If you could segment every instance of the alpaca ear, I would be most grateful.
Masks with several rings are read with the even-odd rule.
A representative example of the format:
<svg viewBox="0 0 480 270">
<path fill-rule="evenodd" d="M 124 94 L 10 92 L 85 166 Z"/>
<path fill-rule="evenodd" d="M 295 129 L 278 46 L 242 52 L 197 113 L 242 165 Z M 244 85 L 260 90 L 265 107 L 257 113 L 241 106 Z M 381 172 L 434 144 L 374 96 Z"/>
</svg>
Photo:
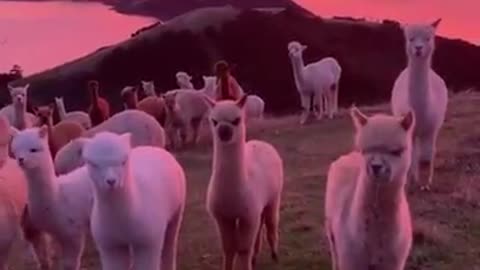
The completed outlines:
<svg viewBox="0 0 480 270">
<path fill-rule="evenodd" d="M 237 100 L 236 104 L 241 108 L 243 108 L 245 106 L 248 96 L 249 95 L 245 94 L 238 100 Z"/>
<path fill-rule="evenodd" d="M 309 47 L 306 45 L 301 45 L 301 50 L 303 51 L 307 49 Z"/>
<path fill-rule="evenodd" d="M 16 136 L 19 132 L 19 130 L 13 126 L 10 126 L 9 131 L 9 133 L 12 138 Z"/>
<path fill-rule="evenodd" d="M 48 134 L 48 126 L 46 125 L 42 125 L 39 129 L 38 133 L 40 138 L 46 138 L 46 137 Z"/>
<path fill-rule="evenodd" d="M 27 84 L 22 88 L 25 90 L 25 91 L 29 89 L 30 85 L 29 83 Z"/>
<path fill-rule="evenodd" d="M 415 123 L 415 117 L 413 111 L 410 110 L 406 115 L 404 115 L 400 122 L 401 127 L 407 131 L 413 128 L 413 127 Z"/>
<path fill-rule="evenodd" d="M 439 18 L 432 23 L 431 24 L 432 27 L 436 29 L 438 28 L 438 26 L 442 20 L 442 18 Z"/>
<path fill-rule="evenodd" d="M 352 106 L 350 110 L 350 114 L 354 123 L 355 127 L 358 129 L 366 125 L 368 121 L 368 117 L 361 112 L 357 107 L 353 106 Z"/>
<path fill-rule="evenodd" d="M 32 106 L 32 111 L 35 113 L 33 114 L 37 114 L 39 111 L 38 106 Z"/>
<path fill-rule="evenodd" d="M 212 108 L 216 105 L 216 101 L 211 98 L 205 94 L 202 94 L 204 100 L 208 107 L 209 106 L 211 108 Z"/>
<path fill-rule="evenodd" d="M 130 149 L 131 145 L 131 133 L 129 132 L 127 132 L 122 134 L 121 133 L 120 137 L 124 144 L 128 146 Z"/>
</svg>

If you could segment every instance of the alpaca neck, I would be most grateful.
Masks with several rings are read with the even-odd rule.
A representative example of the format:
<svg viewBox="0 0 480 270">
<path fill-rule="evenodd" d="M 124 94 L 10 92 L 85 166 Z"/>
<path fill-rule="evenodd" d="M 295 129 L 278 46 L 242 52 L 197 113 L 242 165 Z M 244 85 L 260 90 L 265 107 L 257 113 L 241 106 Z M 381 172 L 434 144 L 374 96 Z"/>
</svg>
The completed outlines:
<svg viewBox="0 0 480 270">
<path fill-rule="evenodd" d="M 353 220 L 362 224 L 367 219 L 371 223 L 386 221 L 392 221 L 397 219 L 402 200 L 405 199 L 404 184 L 398 184 L 401 183 L 405 183 L 406 176 L 405 174 L 401 175 L 402 179 L 394 179 L 387 183 L 378 183 L 368 178 L 365 171 L 362 170 L 357 181 L 353 201 L 352 216 Z M 392 222 L 386 223 L 381 225 L 387 225 Z"/>
<path fill-rule="evenodd" d="M 297 89 L 297 90 L 301 90 L 303 88 L 304 84 L 304 76 L 303 72 L 304 66 L 304 62 L 302 56 L 298 57 L 295 57 L 291 58 L 291 61 L 293 70 L 294 78 Z"/>
<path fill-rule="evenodd" d="M 26 128 L 27 128 L 27 126 L 26 121 L 27 123 L 26 116 L 26 107 L 20 104 L 13 104 L 14 112 L 14 116 L 15 120 L 14 121 L 14 125 L 17 129 L 22 130 Z"/>
<path fill-rule="evenodd" d="M 96 194 L 95 199 L 95 203 L 96 207 L 102 215 L 112 218 L 124 217 L 125 215 L 130 216 L 135 211 L 138 199 L 137 187 L 131 173 L 128 173 L 128 177 L 126 178 L 123 186 L 112 191 L 99 191 L 95 189 Z"/>
<path fill-rule="evenodd" d="M 99 99 L 98 91 L 94 90 L 91 90 L 90 95 L 90 99 L 91 103 L 94 107 L 98 107 L 98 97 Z"/>
<path fill-rule="evenodd" d="M 57 105 L 58 112 L 59 114 L 59 118 L 62 120 L 64 120 L 66 117 L 67 112 L 66 111 L 65 106 L 63 102 L 62 100 L 62 102 L 58 102 Z"/>
<path fill-rule="evenodd" d="M 414 59 L 410 58 L 408 65 L 409 79 L 408 83 L 409 99 L 411 105 L 416 114 L 426 109 L 427 108 L 429 99 L 429 74 L 430 70 L 431 62 L 430 58 L 424 59 Z"/>
<path fill-rule="evenodd" d="M 31 207 L 33 212 L 37 209 L 42 212 L 44 208 L 53 205 L 55 205 L 58 198 L 59 189 L 57 179 L 53 167 L 53 163 L 49 153 L 46 151 L 44 152 L 48 154 L 42 161 L 43 165 L 34 169 L 29 169 L 25 170 L 25 174 L 28 180 L 28 200 L 29 207 Z"/>
<path fill-rule="evenodd" d="M 245 141 L 241 140 L 237 143 L 227 144 L 229 145 L 222 145 L 216 137 L 214 141 L 213 173 L 215 184 L 220 190 L 238 190 L 245 185 L 246 178 L 245 149 Z"/>
</svg>

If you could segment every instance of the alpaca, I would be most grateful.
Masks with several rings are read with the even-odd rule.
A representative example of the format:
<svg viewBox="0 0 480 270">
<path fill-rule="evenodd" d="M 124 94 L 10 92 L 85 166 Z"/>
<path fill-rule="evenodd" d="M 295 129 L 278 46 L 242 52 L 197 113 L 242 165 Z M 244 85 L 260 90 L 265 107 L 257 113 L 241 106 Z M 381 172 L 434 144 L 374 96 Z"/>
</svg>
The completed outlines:
<svg viewBox="0 0 480 270">
<path fill-rule="evenodd" d="M 10 126 L 6 116 L 0 116 L 0 200 L 0 269 L 7 270 L 7 261 L 9 253 L 13 244 L 19 235 L 18 232 L 22 225 L 23 213 L 26 206 L 27 198 L 27 185 L 25 175 L 15 161 L 8 156 L 9 152 L 9 143 L 11 138 L 10 133 Z M 38 268 L 47 269 L 48 265 L 43 264 Z M 36 253 L 37 257 L 41 260 L 40 254 Z"/>
<path fill-rule="evenodd" d="M 26 111 L 27 104 L 28 98 L 28 90 L 30 85 L 26 84 L 25 86 L 11 87 L 13 86 L 8 85 L 9 90 L 12 101 L 12 103 L 4 107 L 0 110 L 0 115 L 4 115 L 8 119 L 9 123 L 17 129 L 21 130 L 36 125 L 37 120 L 36 116 Z"/>
<path fill-rule="evenodd" d="M 293 41 L 288 44 L 289 57 L 291 61 L 296 87 L 301 99 L 301 103 L 303 110 L 300 119 L 300 123 L 305 124 L 311 112 L 315 111 L 316 118 L 320 119 L 327 113 L 329 118 L 333 118 L 334 114 L 338 112 L 338 87 L 341 74 L 341 68 L 337 61 L 331 57 L 326 57 L 319 61 L 304 66 L 303 53 L 307 46 L 301 44 L 297 41 Z"/>
<path fill-rule="evenodd" d="M 176 73 L 176 81 L 179 88 L 186 89 L 194 89 L 194 87 L 191 81 L 192 79 L 192 78 L 188 73 L 181 71 L 180 71 Z"/>
<path fill-rule="evenodd" d="M 76 111 L 68 112 L 67 114 L 65 107 L 63 97 L 55 97 L 54 99 L 59 116 L 60 120 L 68 120 L 79 123 L 84 128 L 88 130 L 92 127 L 92 123 L 90 117 L 86 112 L 80 111 Z"/>
<path fill-rule="evenodd" d="M 245 106 L 246 119 L 255 118 L 262 119 L 265 108 L 265 103 L 263 99 L 256 95 L 248 95 Z"/>
<path fill-rule="evenodd" d="M 410 25 L 404 27 L 404 31 L 406 43 L 406 53 L 408 57 L 408 65 L 399 75 L 394 84 L 392 92 L 391 102 L 392 110 L 394 115 L 404 115 L 408 110 L 413 110 L 417 122 L 413 138 L 412 165 L 409 172 L 410 179 L 414 182 L 421 181 L 421 190 L 429 190 L 433 179 L 434 169 L 434 161 L 436 150 L 436 142 L 438 134 L 444 121 L 447 108 L 448 98 L 448 91 L 444 80 L 436 73 L 431 68 L 431 62 L 435 47 L 435 32 L 441 20 L 439 19 L 429 25 Z"/>
<path fill-rule="evenodd" d="M 180 109 L 176 101 L 176 92 L 168 95 L 164 95 L 166 114 L 165 129 L 168 141 L 170 141 L 167 144 L 169 149 L 174 150 L 179 148 L 185 145 L 187 132 L 186 127 L 181 116 Z"/>
<path fill-rule="evenodd" d="M 86 168 L 80 168 L 66 175 L 56 176 L 54 170 L 51 154 L 48 145 L 48 126 L 29 128 L 14 134 L 11 145 L 16 161 L 23 171 L 27 179 L 28 193 L 28 214 L 29 220 L 33 226 L 45 234 L 52 236 L 60 246 L 62 253 L 62 270 L 79 270 L 81 257 L 89 224 L 89 216 L 93 203 L 93 197 Z"/>
<path fill-rule="evenodd" d="M 135 146 L 147 145 L 165 148 L 165 131 L 157 121 L 151 116 L 139 110 L 125 110 L 114 115 L 101 124 L 90 129 L 84 132 L 82 137 L 91 137 L 96 134 L 103 131 L 107 131 L 119 134 L 128 132 L 132 134 L 132 145 Z M 55 157 L 55 172 L 58 174 L 65 174 L 83 165 L 84 163 L 81 154 L 83 142 L 80 137 L 69 142 L 58 151 Z"/>
<path fill-rule="evenodd" d="M 88 110 L 89 115 L 91 120 L 92 126 L 96 126 L 103 122 L 110 117 L 110 106 L 108 102 L 103 98 L 99 96 L 99 85 L 97 81 L 90 81 L 88 84 L 88 88 L 90 100 L 90 106 Z"/>
<path fill-rule="evenodd" d="M 332 163 L 328 171 L 325 204 L 325 227 L 329 243 L 332 262 L 332 269 L 337 270 L 378 269 L 403 270 L 412 244 L 412 228 L 410 211 L 404 188 L 407 180 L 407 173 L 411 160 L 412 144 L 411 140 L 415 123 L 415 118 L 412 111 L 402 117 L 390 116 L 380 114 L 370 117 L 364 115 L 354 107 L 350 112 L 356 128 L 355 143 L 355 151 L 341 157 Z"/>
<path fill-rule="evenodd" d="M 142 80 L 141 82 L 143 90 L 147 97 L 148 96 L 157 96 L 157 94 L 155 90 L 154 81 L 144 81 Z"/>
<path fill-rule="evenodd" d="M 199 132 L 202 121 L 205 117 L 209 109 L 208 105 L 206 104 L 204 99 L 205 95 L 201 92 L 197 90 L 189 89 L 179 89 L 173 90 L 167 92 L 163 95 L 165 99 L 174 100 L 177 113 L 176 115 L 181 119 L 186 130 L 185 141 L 190 143 L 192 145 L 196 145 L 199 140 Z"/>
<path fill-rule="evenodd" d="M 53 126 L 53 119 L 54 103 L 47 106 L 34 107 L 35 112 L 39 120 L 39 126 L 47 125 L 48 129 L 48 140 L 49 148 L 53 158 L 54 158 L 59 149 L 74 139 L 81 137 L 86 130 L 83 126 L 76 122 L 69 120 L 63 120 Z"/>
<path fill-rule="evenodd" d="M 87 140 L 82 153 L 91 179 L 94 192 L 94 203 L 91 215 L 91 225 L 93 238 L 99 251 L 103 270 L 133 269 L 150 270 L 176 270 L 177 243 L 185 206 L 186 190 L 186 183 L 184 171 L 180 165 L 170 153 L 161 148 L 149 146 L 142 146 L 132 149 L 129 133 L 119 135 L 108 132 L 102 132 Z"/>
<path fill-rule="evenodd" d="M 274 261 L 278 261 L 278 232 L 279 210 L 283 185 L 283 162 L 275 148 L 268 143 L 256 140 L 246 141 L 246 129 L 244 119 L 244 107 L 247 99 L 245 95 L 239 101 L 226 100 L 217 102 L 205 96 L 206 101 L 212 108 L 209 115 L 213 137 L 213 158 L 212 173 L 208 187 L 207 196 L 207 210 L 216 222 L 223 250 L 223 270 L 232 270 L 235 257 L 238 256 L 238 264 L 242 270 L 253 270 L 261 244 L 263 226 L 265 225 L 271 252 L 271 256 Z"/>
<path fill-rule="evenodd" d="M 138 101 L 137 88 L 132 86 L 127 86 L 122 89 L 122 90 L 120 94 L 121 97 L 123 102 L 124 108 L 125 110 L 130 109 L 137 109 L 138 103 Z"/>
<path fill-rule="evenodd" d="M 215 99 L 216 93 L 215 93 L 217 85 L 217 78 L 214 76 L 203 76 L 204 86 L 203 88 L 198 91 L 200 91 L 204 94 L 213 99 Z"/>
</svg>

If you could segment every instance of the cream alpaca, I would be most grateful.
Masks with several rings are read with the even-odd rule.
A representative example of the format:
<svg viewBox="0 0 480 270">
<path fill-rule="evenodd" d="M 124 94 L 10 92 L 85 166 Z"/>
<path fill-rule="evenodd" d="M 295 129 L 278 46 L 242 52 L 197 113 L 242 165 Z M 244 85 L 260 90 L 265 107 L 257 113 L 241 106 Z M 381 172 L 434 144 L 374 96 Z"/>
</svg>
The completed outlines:
<svg viewBox="0 0 480 270">
<path fill-rule="evenodd" d="M 448 91 L 444 80 L 430 68 L 435 46 L 435 32 L 440 22 L 440 19 L 429 25 L 409 25 L 404 27 L 404 31 L 406 43 L 406 51 L 408 58 L 408 65 L 399 75 L 393 87 L 391 103 L 392 109 L 394 115 L 402 115 L 411 109 L 415 113 L 416 121 L 417 122 L 413 139 L 412 165 L 410 169 L 410 177 L 415 181 L 421 180 L 421 188 L 427 190 L 429 189 L 433 179 L 437 137 L 445 118 L 448 100 Z"/>
<path fill-rule="evenodd" d="M 192 79 L 192 78 L 188 73 L 181 71 L 180 71 L 176 73 L 176 79 L 178 87 L 184 89 L 194 89 L 194 87 L 191 81 Z"/>
<path fill-rule="evenodd" d="M 219 235 L 222 240 L 223 256 L 223 270 L 232 270 L 235 259 L 238 256 L 237 269 L 252 270 L 261 245 L 263 227 L 265 225 L 273 259 L 277 262 L 279 210 L 283 185 L 283 162 L 275 148 L 266 142 L 254 140 L 246 142 L 246 131 L 244 119 L 244 106 L 246 102 L 246 95 L 236 102 L 228 100 L 217 102 L 205 97 L 207 101 L 212 107 L 209 118 L 213 136 L 213 161 L 212 172 L 207 193 L 207 210 L 216 221 Z"/>
<path fill-rule="evenodd" d="M 79 124 L 84 128 L 87 130 L 91 128 L 92 126 L 91 120 L 89 115 L 85 112 L 81 111 L 76 111 L 68 112 L 67 114 L 65 107 L 63 97 L 55 97 L 55 101 L 56 107 L 57 108 L 60 120 L 67 120 L 75 122 Z"/>
<path fill-rule="evenodd" d="M 304 66 L 303 53 L 308 47 L 296 41 L 293 41 L 288 44 L 289 55 L 293 70 L 296 88 L 299 93 L 303 110 L 300 121 L 303 125 L 305 123 L 311 111 L 314 111 L 317 107 L 316 115 L 317 119 L 323 118 L 323 114 L 328 114 L 329 118 L 333 118 L 333 116 L 338 110 L 338 89 L 341 72 L 341 68 L 337 61 L 331 57 L 326 57 L 319 61 Z"/>
<path fill-rule="evenodd" d="M 409 207 L 405 192 L 405 186 L 407 179 L 407 173 L 411 160 L 411 140 L 414 127 L 414 116 L 412 112 L 403 117 L 380 115 L 369 117 L 365 116 L 357 108 L 352 108 L 351 113 L 356 128 L 355 145 L 356 150 L 339 158 L 331 164 L 328 173 L 325 204 L 325 226 L 330 245 L 333 270 L 383 269 L 394 270 L 403 270 L 412 244 L 412 229 Z"/>
<path fill-rule="evenodd" d="M 43 232 L 52 236 L 60 245 L 62 253 L 62 270 L 79 270 L 81 257 L 84 246 L 85 237 L 88 231 L 89 216 L 93 202 L 93 198 L 86 168 L 81 168 L 65 175 L 56 177 L 48 145 L 48 129 L 46 125 L 39 128 L 31 128 L 21 131 L 14 135 L 11 145 L 18 164 L 26 175 L 28 187 L 28 212 L 30 221 L 34 227 Z"/>
<path fill-rule="evenodd" d="M 91 214 L 92 234 L 100 254 L 103 270 L 127 270 L 133 263 L 133 269 L 144 270 L 176 270 L 177 241 L 182 219 L 185 204 L 186 188 L 184 171 L 172 155 L 163 149 L 157 147 L 143 146 L 131 149 L 130 134 L 119 135 L 108 132 L 101 132 L 86 141 L 83 151 L 83 155 L 93 184 L 94 194 L 94 206 Z"/>
<path fill-rule="evenodd" d="M 12 103 L 4 107 L 0 111 L 0 115 L 4 115 L 12 126 L 20 130 L 34 126 L 36 124 L 37 120 L 36 116 L 26 111 L 27 102 L 28 98 L 28 94 L 29 84 L 23 86 L 13 87 L 8 84 L 9 91 L 12 101 Z"/>
<path fill-rule="evenodd" d="M 157 94 L 155 90 L 154 81 L 144 81 L 142 80 L 141 82 L 143 90 L 147 97 L 148 96 L 157 96 Z"/>
<path fill-rule="evenodd" d="M 165 131 L 157 121 L 151 116 L 139 110 L 125 110 L 114 115 L 99 125 L 87 130 L 82 137 L 91 137 L 99 132 L 106 131 L 121 134 L 128 132 L 132 134 L 132 145 L 134 146 L 147 145 L 161 147 L 161 148 L 165 147 Z M 80 153 L 84 142 L 79 138 L 74 140 L 73 140 L 60 149 L 55 157 L 55 172 L 58 174 L 65 174 L 83 165 L 84 163 Z"/>
</svg>

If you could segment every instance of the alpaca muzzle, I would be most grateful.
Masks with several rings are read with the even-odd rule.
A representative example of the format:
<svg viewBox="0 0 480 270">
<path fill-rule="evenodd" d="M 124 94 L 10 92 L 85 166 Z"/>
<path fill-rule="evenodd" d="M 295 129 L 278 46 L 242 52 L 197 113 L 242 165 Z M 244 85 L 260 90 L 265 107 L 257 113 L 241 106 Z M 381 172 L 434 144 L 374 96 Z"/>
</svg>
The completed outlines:
<svg viewBox="0 0 480 270">
<path fill-rule="evenodd" d="M 220 140 L 224 142 L 230 141 L 233 136 L 233 132 L 231 127 L 224 125 L 220 125 L 218 128 L 217 133 Z"/>
</svg>

